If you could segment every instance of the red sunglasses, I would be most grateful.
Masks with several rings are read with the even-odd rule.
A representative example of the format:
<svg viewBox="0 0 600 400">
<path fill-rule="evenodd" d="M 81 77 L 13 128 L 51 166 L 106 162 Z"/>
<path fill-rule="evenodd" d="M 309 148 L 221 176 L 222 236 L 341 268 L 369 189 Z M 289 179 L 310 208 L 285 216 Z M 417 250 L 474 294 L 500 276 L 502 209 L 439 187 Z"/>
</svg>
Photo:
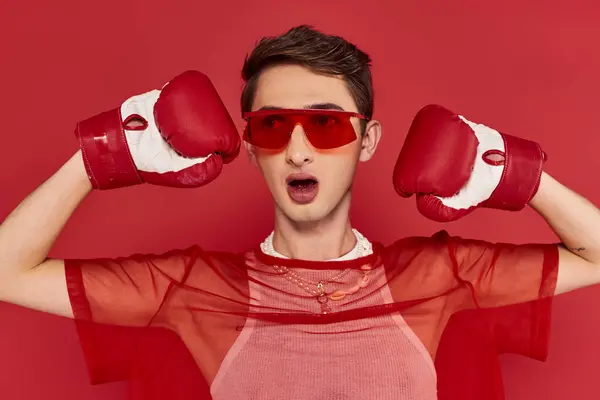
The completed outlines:
<svg viewBox="0 0 600 400">
<path fill-rule="evenodd" d="M 343 146 L 356 140 L 357 136 L 350 118 L 354 117 L 364 120 L 368 119 L 359 113 L 330 110 L 314 109 L 274 109 L 243 113 L 243 117 L 247 122 L 244 132 L 243 139 L 256 147 L 273 150 L 282 148 L 286 146 L 296 125 L 300 124 L 303 128 L 305 134 L 311 145 L 318 149 L 331 149 Z"/>
</svg>

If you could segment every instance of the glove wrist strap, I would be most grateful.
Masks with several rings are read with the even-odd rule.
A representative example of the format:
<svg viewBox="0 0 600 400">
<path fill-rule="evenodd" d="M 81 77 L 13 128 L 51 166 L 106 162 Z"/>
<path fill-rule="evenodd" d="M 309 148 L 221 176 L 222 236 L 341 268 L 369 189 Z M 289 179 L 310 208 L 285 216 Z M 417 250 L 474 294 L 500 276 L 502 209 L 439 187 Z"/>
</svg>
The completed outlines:
<svg viewBox="0 0 600 400">
<path fill-rule="evenodd" d="M 543 167 L 546 157 L 538 143 L 524 139 L 509 135 L 502 135 L 505 146 L 504 170 L 499 184 L 490 197 L 483 205 L 485 207 L 513 211 L 518 211 L 522 209 L 529 203 L 536 193 L 539 187 Z"/>
<path fill-rule="evenodd" d="M 123 127 L 120 109 L 114 109 L 97 115 L 78 123 L 75 132 L 80 144 L 86 171 L 94 189 L 103 190 L 135 185 L 143 183 L 129 150 Z"/>
</svg>

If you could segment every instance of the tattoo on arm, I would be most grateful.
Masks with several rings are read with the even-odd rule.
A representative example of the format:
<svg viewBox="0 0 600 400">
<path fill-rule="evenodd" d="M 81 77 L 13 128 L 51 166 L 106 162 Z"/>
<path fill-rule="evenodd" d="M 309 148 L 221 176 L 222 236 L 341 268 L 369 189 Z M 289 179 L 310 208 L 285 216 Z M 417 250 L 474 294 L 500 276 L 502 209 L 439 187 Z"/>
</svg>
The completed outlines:
<svg viewBox="0 0 600 400">
<path fill-rule="evenodd" d="M 581 247 L 577 247 L 571 248 L 567 247 L 563 242 L 561 245 L 561 246 L 566 249 L 574 253 L 581 252 L 585 251 L 586 249 L 587 248 Z"/>
</svg>

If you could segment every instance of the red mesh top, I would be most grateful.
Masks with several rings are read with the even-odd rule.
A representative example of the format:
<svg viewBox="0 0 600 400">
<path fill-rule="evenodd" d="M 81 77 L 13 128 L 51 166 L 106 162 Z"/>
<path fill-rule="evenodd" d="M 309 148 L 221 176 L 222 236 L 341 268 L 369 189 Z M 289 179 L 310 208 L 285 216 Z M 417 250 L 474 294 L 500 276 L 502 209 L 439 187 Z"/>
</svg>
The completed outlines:
<svg viewBox="0 0 600 400">
<path fill-rule="evenodd" d="M 524 245 L 498 244 L 452 237 L 442 231 L 430 237 L 409 237 L 387 246 L 365 242 L 362 253 L 336 260 L 319 262 L 287 259 L 263 253 L 260 247 L 241 254 L 205 251 L 198 247 L 155 255 L 136 255 L 122 259 L 66 260 L 67 281 L 81 341 L 93 383 L 131 379 L 134 398 L 209 398 L 208 389 L 214 399 L 261 399 L 273 397 L 291 399 L 436 399 L 503 398 L 497 354 L 511 352 L 543 360 L 548 340 L 550 306 L 557 278 L 558 256 L 557 245 Z M 340 299 L 328 301 L 325 315 L 322 302 L 297 283 L 324 281 L 327 293 L 354 286 L 365 274 L 369 270 L 366 285 Z M 332 283 L 327 280 L 341 273 L 342 277 Z M 290 279 L 289 269 L 301 280 Z"/>
</svg>

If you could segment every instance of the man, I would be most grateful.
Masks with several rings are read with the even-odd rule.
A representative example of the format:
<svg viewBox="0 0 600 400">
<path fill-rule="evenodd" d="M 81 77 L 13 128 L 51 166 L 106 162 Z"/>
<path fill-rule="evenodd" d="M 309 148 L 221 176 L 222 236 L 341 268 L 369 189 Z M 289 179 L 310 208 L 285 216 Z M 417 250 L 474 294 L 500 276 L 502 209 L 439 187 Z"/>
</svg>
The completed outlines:
<svg viewBox="0 0 600 400">
<path fill-rule="evenodd" d="M 415 119 L 394 170 L 394 186 L 401 196 L 417 195 L 419 210 L 431 220 L 455 220 L 480 207 L 517 210 L 529 204 L 550 224 L 564 245 L 525 245 L 495 244 L 452 237 L 446 233 L 401 239 L 389 246 L 370 241 L 352 227 L 348 216 L 354 173 L 358 162 L 367 162 L 378 148 L 382 132 L 380 123 L 373 118 L 373 94 L 369 57 L 346 40 L 301 25 L 277 37 L 263 39 L 246 60 L 242 73 L 246 83 L 240 102 L 247 124 L 243 137 L 250 161 L 260 169 L 275 201 L 275 228 L 260 246 L 240 254 L 209 252 L 196 246 L 159 255 L 137 255 L 116 259 L 76 260 L 47 259 L 48 252 L 70 215 L 91 191 L 146 183 L 176 187 L 200 187 L 216 179 L 224 165 L 239 156 L 240 139 L 230 118 L 209 80 L 199 72 L 188 71 L 174 78 L 161 89 L 131 97 L 118 107 L 78 123 L 76 133 L 82 148 L 21 204 L 0 226 L 0 300 L 76 319 L 84 352 L 92 370 L 100 356 L 93 331 L 96 323 L 136 328 L 166 328 L 178 334 L 210 387 L 213 398 L 436 399 L 435 360 L 447 323 L 459 312 L 531 302 L 539 312 L 517 332 L 528 343 L 541 343 L 547 338 L 546 310 L 553 295 L 594 284 L 600 280 L 600 214 L 594 206 L 541 171 L 545 157 L 537 144 L 494 131 L 438 106 L 424 107 Z"/>
</svg>

